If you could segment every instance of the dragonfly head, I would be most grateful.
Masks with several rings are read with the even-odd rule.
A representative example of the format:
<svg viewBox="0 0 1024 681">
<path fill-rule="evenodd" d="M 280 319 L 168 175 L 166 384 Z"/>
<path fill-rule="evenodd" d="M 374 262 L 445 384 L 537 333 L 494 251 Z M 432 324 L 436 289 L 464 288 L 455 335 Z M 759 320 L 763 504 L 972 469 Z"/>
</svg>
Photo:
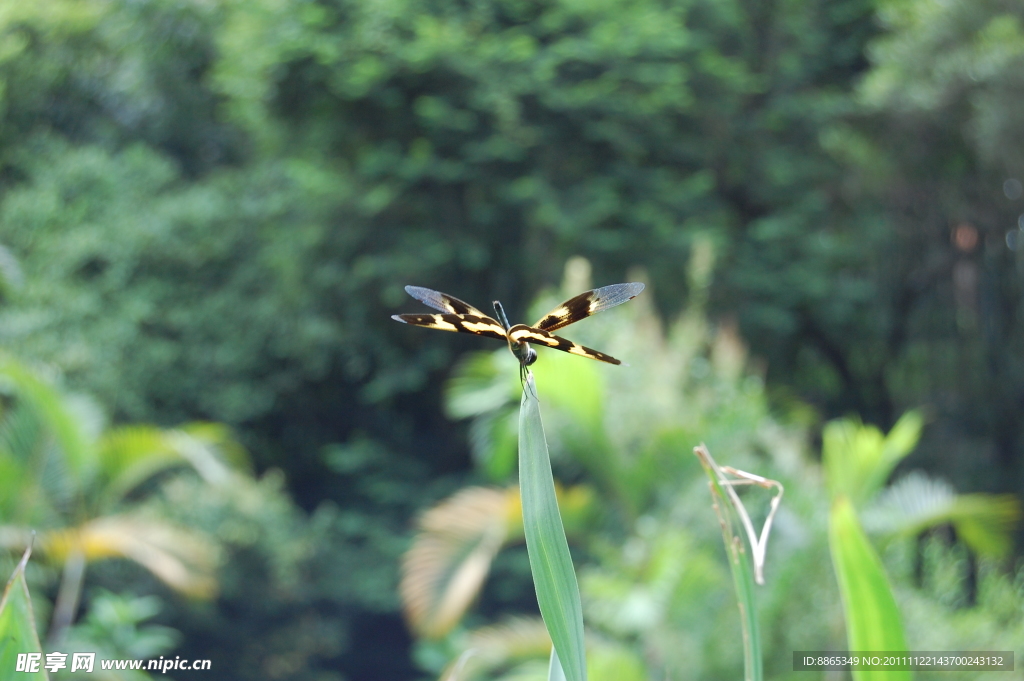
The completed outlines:
<svg viewBox="0 0 1024 681">
<path fill-rule="evenodd" d="M 509 349 L 519 362 L 522 368 L 532 365 L 537 359 L 537 353 L 527 342 L 514 342 L 509 340 Z"/>
</svg>

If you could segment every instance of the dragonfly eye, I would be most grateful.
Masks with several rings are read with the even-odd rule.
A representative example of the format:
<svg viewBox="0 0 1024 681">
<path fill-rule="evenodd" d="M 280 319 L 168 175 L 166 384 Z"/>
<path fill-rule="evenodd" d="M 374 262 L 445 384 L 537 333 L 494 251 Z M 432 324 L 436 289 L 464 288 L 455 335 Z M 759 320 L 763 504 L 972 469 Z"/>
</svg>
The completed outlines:
<svg viewBox="0 0 1024 681">
<path fill-rule="evenodd" d="M 524 363 L 527 366 L 529 366 L 536 362 L 537 357 L 537 353 L 533 348 L 529 348 Z"/>
</svg>

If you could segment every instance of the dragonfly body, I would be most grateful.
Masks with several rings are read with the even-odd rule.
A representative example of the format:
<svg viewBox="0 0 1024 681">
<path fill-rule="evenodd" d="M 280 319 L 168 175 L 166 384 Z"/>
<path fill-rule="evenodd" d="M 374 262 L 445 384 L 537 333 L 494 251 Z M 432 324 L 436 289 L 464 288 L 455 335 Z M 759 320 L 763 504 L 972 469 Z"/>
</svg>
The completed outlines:
<svg viewBox="0 0 1024 681">
<path fill-rule="evenodd" d="M 498 318 L 505 330 L 509 348 L 512 353 L 520 363 L 520 367 L 527 367 L 533 364 L 537 358 L 537 354 L 535 350 L 530 347 L 528 342 L 524 341 L 514 341 L 510 333 L 513 327 L 509 323 L 503 307 L 499 301 L 494 301 L 492 303 Z"/>
<path fill-rule="evenodd" d="M 405 290 L 413 297 L 444 314 L 404 314 L 391 316 L 398 322 L 449 331 L 469 333 L 507 341 L 510 350 L 520 363 L 522 373 L 537 360 L 537 354 L 530 344 L 540 345 L 616 365 L 621 364 L 620 360 L 556 335 L 551 332 L 636 297 L 645 288 L 643 283 L 624 283 L 604 287 L 585 292 L 563 303 L 547 314 L 531 327 L 523 324 L 510 325 L 500 302 L 494 301 L 493 306 L 500 322 L 484 314 L 470 305 L 447 294 L 417 286 L 406 286 Z"/>
</svg>

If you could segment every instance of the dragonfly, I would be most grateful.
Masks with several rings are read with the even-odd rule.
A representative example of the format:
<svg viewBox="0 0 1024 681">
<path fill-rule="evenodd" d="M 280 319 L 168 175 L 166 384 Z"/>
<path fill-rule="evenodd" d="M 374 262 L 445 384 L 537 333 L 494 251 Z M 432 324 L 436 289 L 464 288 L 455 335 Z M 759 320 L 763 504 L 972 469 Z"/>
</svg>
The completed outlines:
<svg viewBox="0 0 1024 681">
<path fill-rule="evenodd" d="M 518 324 L 510 325 L 501 303 L 497 300 L 492 303 L 498 320 L 488 316 L 467 303 L 448 294 L 417 286 L 406 286 L 405 290 L 409 295 L 443 314 L 407 314 L 393 315 L 392 319 L 403 323 L 441 330 L 479 335 L 506 341 L 510 350 L 520 363 L 520 377 L 524 382 L 529 368 L 537 359 L 537 354 L 531 344 L 541 345 L 572 354 L 620 366 L 621 361 L 611 356 L 561 337 L 552 332 L 602 311 L 629 301 L 641 293 L 646 288 L 642 282 L 616 284 L 589 290 L 566 301 L 545 315 L 533 325 Z"/>
</svg>

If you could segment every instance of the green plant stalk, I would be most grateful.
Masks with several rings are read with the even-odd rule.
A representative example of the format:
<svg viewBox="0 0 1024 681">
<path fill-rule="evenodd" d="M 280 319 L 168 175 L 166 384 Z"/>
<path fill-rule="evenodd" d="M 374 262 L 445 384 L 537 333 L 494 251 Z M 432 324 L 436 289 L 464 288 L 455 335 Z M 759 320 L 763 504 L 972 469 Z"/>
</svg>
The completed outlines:
<svg viewBox="0 0 1024 681">
<path fill-rule="evenodd" d="M 581 602 L 578 586 L 557 503 L 549 455 L 542 423 L 533 375 L 528 373 L 520 410 L 519 437 L 520 490 L 526 542 L 539 608 L 553 644 L 553 664 L 559 661 L 566 681 L 586 681 L 587 676 Z"/>
<path fill-rule="evenodd" d="M 703 445 L 694 449 L 709 479 L 713 506 L 719 520 L 728 557 L 739 609 L 744 652 L 745 681 L 763 681 L 763 663 L 760 633 L 758 621 L 754 577 L 751 558 L 741 533 L 734 530 L 741 522 L 728 494 L 722 489 L 719 479 L 725 479 L 724 474 Z"/>
</svg>

